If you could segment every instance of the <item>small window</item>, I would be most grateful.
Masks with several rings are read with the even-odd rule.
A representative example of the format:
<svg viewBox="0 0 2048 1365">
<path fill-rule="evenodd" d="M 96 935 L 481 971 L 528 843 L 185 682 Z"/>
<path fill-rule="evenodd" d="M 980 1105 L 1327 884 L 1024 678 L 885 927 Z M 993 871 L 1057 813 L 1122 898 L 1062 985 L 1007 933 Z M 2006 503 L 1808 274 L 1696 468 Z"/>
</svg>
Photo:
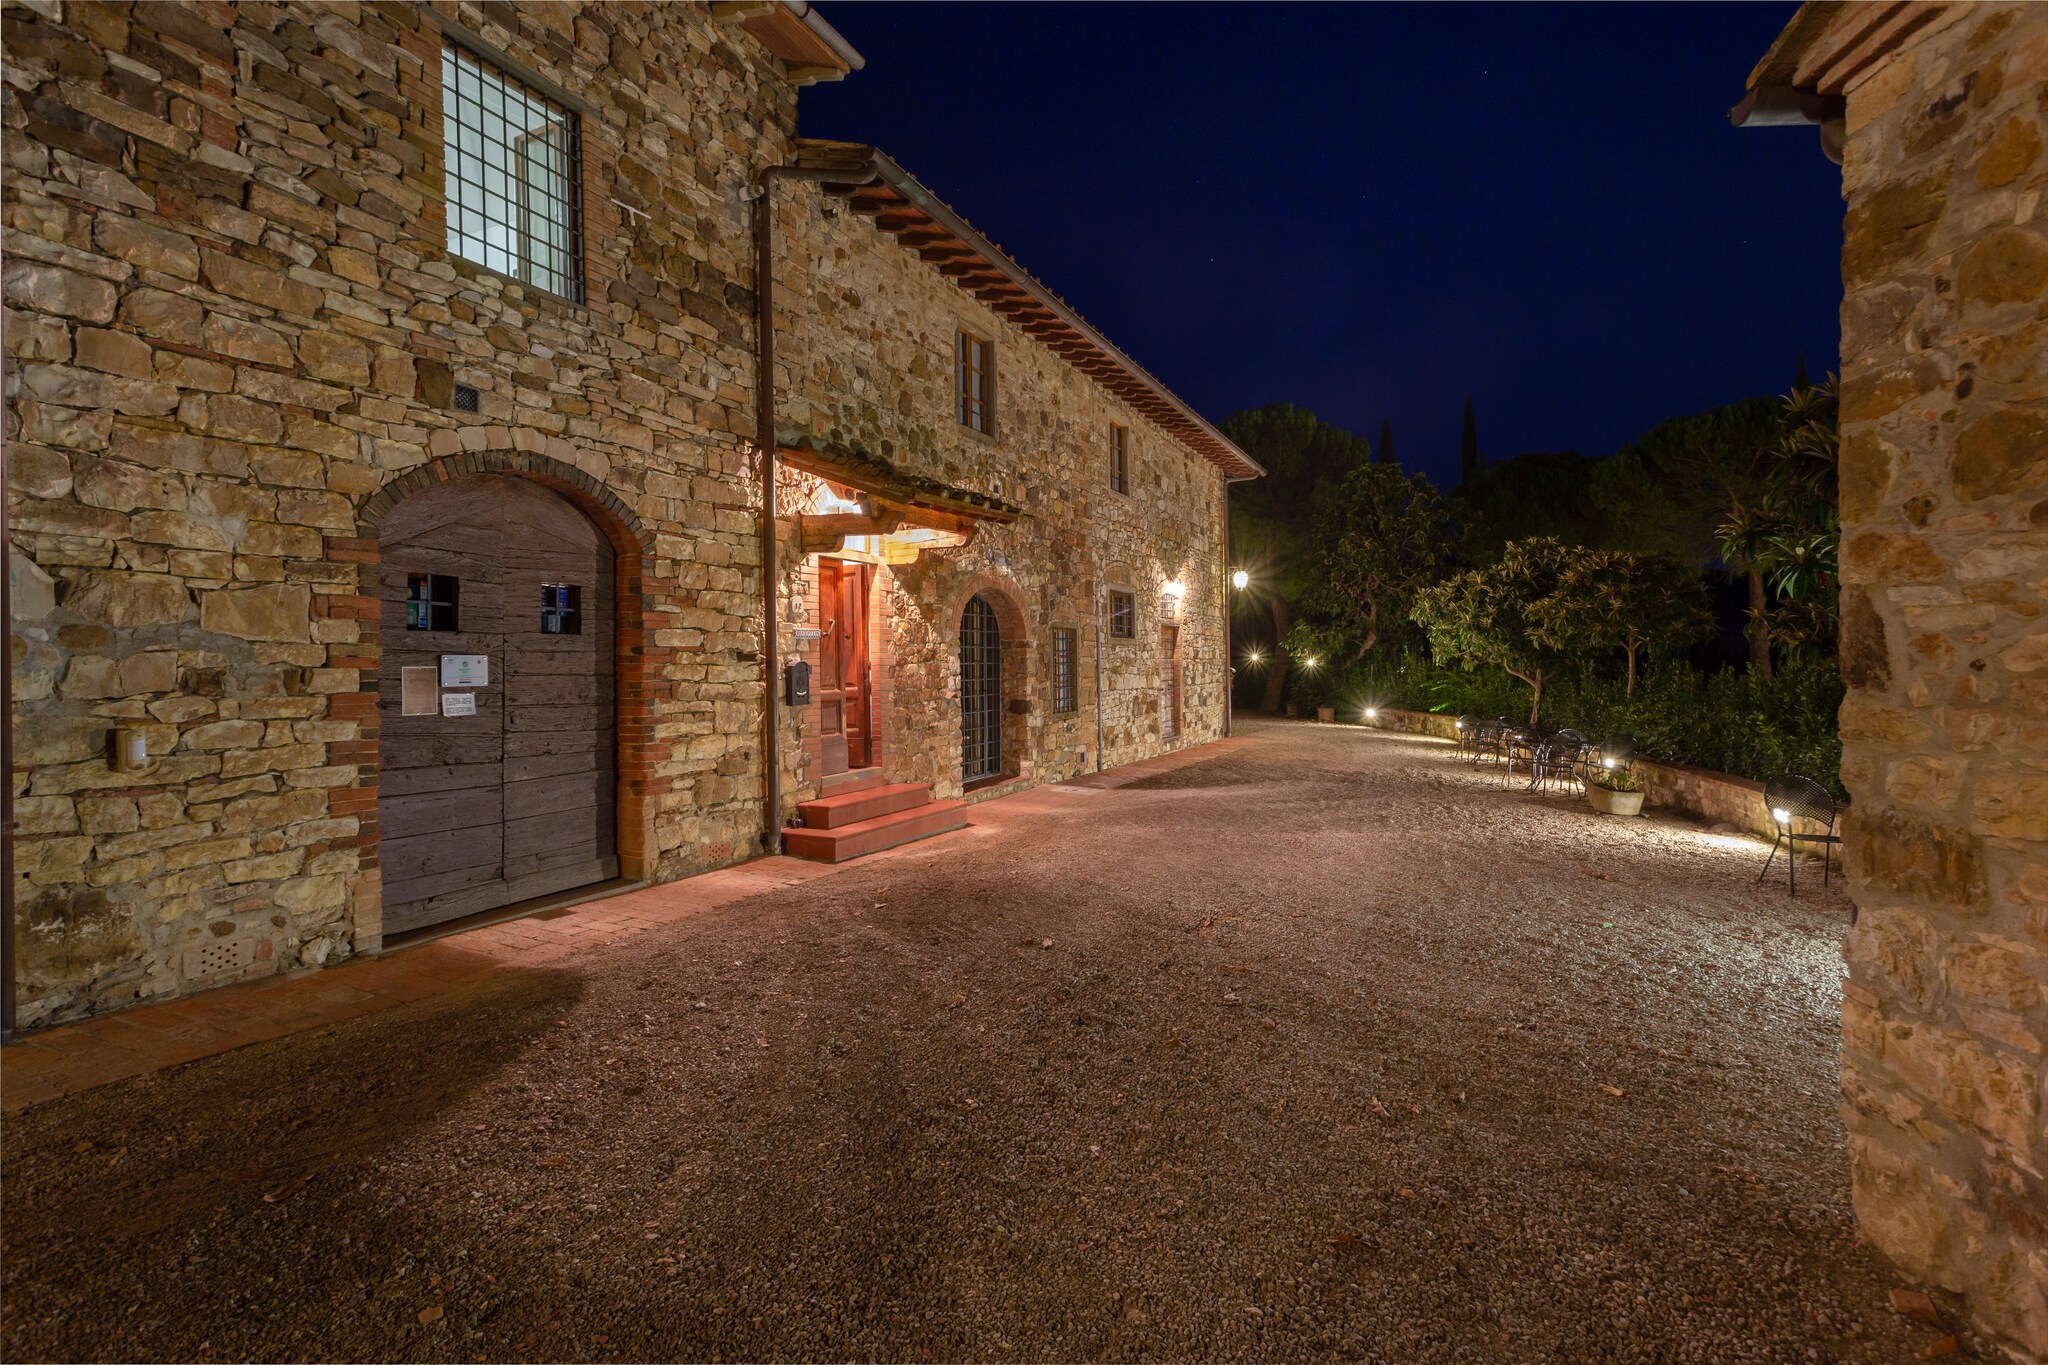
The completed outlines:
<svg viewBox="0 0 2048 1365">
<path fill-rule="evenodd" d="M 582 299 L 579 146 L 577 115 L 464 49 L 444 43 L 442 73 L 446 238 L 450 253 L 578 303 Z"/>
<path fill-rule="evenodd" d="M 990 343 L 963 330 L 958 333 L 957 360 L 957 414 L 959 423 L 983 434 L 993 434 L 992 373 L 991 369 L 992 349 Z"/>
<path fill-rule="evenodd" d="M 1118 494 L 1129 494 L 1128 428 L 1113 423 L 1110 427 L 1110 455 L 1109 480 L 1112 491 Z"/>
<path fill-rule="evenodd" d="M 542 584 L 541 633 L 563 635 L 581 635 L 580 585 Z"/>
<path fill-rule="evenodd" d="M 1109 605 L 1109 636 L 1119 639 L 1134 639 L 1136 634 L 1135 595 L 1129 591 L 1111 590 L 1108 595 Z"/>
<path fill-rule="evenodd" d="M 1053 635 L 1053 709 L 1056 713 L 1070 713 L 1077 710 L 1077 632 L 1072 628 L 1054 628 Z"/>
<path fill-rule="evenodd" d="M 416 631 L 457 631 L 458 625 L 459 581 L 456 577 L 436 574 L 407 574 L 406 629 Z"/>
</svg>

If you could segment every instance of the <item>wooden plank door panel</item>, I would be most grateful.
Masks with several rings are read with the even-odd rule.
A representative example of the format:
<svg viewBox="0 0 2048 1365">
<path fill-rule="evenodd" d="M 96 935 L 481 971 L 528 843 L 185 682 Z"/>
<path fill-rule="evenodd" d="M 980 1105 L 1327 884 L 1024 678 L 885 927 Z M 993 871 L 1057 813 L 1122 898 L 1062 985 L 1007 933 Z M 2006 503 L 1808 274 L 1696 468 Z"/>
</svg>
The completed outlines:
<svg viewBox="0 0 2048 1365">
<path fill-rule="evenodd" d="M 600 531 L 571 504 L 529 480 L 493 475 L 460 480 L 426 489 L 392 509 L 381 528 L 380 819 L 386 934 L 392 934 L 617 875 L 613 549 Z M 489 683 L 475 690 L 475 716 L 402 715 L 401 670 L 407 666 L 436 668 L 443 654 L 486 655 Z M 439 574 L 458 584 L 454 629 L 407 629 L 408 575 Z M 574 586 L 577 604 L 573 631 L 544 630 L 544 584 Z"/>
</svg>

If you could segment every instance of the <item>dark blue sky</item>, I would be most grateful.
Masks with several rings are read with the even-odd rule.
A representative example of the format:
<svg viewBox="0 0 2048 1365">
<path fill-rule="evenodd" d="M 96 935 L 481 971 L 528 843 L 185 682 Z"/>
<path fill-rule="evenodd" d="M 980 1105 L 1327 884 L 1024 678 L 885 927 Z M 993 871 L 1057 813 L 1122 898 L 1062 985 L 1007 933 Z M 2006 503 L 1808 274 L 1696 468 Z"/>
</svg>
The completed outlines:
<svg viewBox="0 0 2048 1365">
<path fill-rule="evenodd" d="M 1279 400 L 1299 404 L 1373 439 L 1389 418 L 1401 462 L 1443 480 L 1455 474 L 1462 398 L 1471 395 L 1489 458 L 1536 450 L 1608 451 L 1662 418 L 1788 387 L 1802 352 L 1816 376 L 1836 366 L 1840 182 L 1810 129 L 1732 130 L 1725 117 L 1794 5 L 881 4 L 840 2 L 823 11 L 869 61 L 866 70 L 801 96 L 803 133 L 878 144 L 1208 417 Z"/>
</svg>

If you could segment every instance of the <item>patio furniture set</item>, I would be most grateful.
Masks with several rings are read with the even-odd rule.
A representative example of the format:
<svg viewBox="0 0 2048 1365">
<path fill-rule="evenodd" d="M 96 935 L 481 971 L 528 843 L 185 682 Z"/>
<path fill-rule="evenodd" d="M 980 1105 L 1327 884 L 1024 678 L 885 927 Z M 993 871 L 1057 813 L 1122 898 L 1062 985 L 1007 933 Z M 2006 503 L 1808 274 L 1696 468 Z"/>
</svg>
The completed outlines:
<svg viewBox="0 0 2048 1365">
<path fill-rule="evenodd" d="M 1490 764 L 1501 774 L 1503 785 L 1512 785 L 1520 775 L 1526 791 L 1584 791 L 1595 808 L 1605 813 L 1632 815 L 1640 812 L 1643 794 L 1638 783 L 1615 781 L 1611 774 L 1629 774 L 1638 749 L 1635 739 L 1626 735 L 1613 735 L 1596 742 L 1578 730 L 1519 723 L 1504 715 L 1493 719 L 1469 714 L 1458 719 L 1456 755 L 1476 768 Z M 1788 888 L 1796 896 L 1796 855 L 1801 844 L 1820 845 L 1824 860 L 1823 885 L 1831 876 L 1833 848 L 1841 842 L 1836 830 L 1840 807 L 1826 787 L 1801 775 L 1784 773 L 1767 780 L 1764 795 L 1777 836 L 1758 880 L 1767 875 L 1781 847 L 1787 850 Z"/>
</svg>

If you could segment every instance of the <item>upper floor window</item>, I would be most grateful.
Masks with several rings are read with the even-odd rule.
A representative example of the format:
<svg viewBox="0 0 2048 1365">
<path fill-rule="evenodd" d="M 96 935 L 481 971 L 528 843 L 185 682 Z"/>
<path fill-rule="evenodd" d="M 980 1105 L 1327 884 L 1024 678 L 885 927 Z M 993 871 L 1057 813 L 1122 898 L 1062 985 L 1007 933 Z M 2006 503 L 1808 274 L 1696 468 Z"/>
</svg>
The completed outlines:
<svg viewBox="0 0 2048 1365">
<path fill-rule="evenodd" d="M 576 113 L 452 43 L 443 43 L 443 119 L 448 249 L 451 253 L 554 294 L 582 301 L 578 126 Z"/>
<path fill-rule="evenodd" d="M 1129 494 L 1128 429 L 1122 425 L 1110 424 L 1110 453 L 1109 480 L 1112 491 L 1119 494 Z"/>
<path fill-rule="evenodd" d="M 1132 592 L 1121 590 L 1109 590 L 1108 595 L 1108 634 L 1113 639 L 1134 639 L 1136 635 L 1136 619 L 1135 596 Z"/>
<path fill-rule="evenodd" d="M 988 341 L 963 330 L 958 333 L 956 373 L 957 418 L 959 423 L 983 434 L 993 434 L 992 345 Z"/>
</svg>

